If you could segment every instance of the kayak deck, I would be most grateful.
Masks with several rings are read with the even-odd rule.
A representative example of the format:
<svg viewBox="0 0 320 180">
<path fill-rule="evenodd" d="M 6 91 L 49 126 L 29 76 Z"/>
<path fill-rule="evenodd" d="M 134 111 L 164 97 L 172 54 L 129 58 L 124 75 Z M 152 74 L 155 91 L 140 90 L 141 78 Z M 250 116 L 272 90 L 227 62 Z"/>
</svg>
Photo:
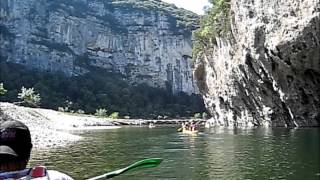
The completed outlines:
<svg viewBox="0 0 320 180">
<path fill-rule="evenodd" d="M 182 133 L 191 134 L 196 134 L 200 131 L 196 130 L 194 131 L 186 130 L 182 130 Z"/>
</svg>

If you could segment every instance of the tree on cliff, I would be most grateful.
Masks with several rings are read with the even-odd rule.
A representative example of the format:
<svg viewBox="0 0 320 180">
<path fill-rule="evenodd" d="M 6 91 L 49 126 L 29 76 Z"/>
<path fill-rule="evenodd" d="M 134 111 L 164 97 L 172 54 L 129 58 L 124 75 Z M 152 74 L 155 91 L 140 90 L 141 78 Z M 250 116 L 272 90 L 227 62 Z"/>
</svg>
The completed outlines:
<svg viewBox="0 0 320 180">
<path fill-rule="evenodd" d="M 230 9 L 230 0 L 212 0 L 208 1 L 210 2 L 212 6 L 206 10 L 206 14 L 202 18 L 200 22 L 200 28 L 193 32 L 194 43 L 193 46 L 193 57 L 196 58 L 199 53 L 204 51 L 204 49 L 207 49 L 213 47 L 216 43 L 216 38 L 219 37 L 229 37 L 231 36 L 231 32 Z"/>
<path fill-rule="evenodd" d="M 1 84 L 0 82 L 0 95 L 4 95 L 7 91 L 4 87 L 2 82 Z"/>
<path fill-rule="evenodd" d="M 34 88 L 28 88 L 22 87 L 21 89 L 21 93 L 18 94 L 18 98 L 22 100 L 22 103 L 28 106 L 37 107 L 40 103 L 41 97 L 40 99 L 40 94 L 36 94 L 34 90 Z"/>
</svg>

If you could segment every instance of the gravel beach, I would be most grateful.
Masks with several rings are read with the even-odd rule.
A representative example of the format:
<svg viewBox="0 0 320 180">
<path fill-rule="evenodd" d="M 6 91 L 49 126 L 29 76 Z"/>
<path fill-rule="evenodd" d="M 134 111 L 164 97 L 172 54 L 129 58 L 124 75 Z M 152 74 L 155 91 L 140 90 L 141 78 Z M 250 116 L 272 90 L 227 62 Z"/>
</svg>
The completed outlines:
<svg viewBox="0 0 320 180">
<path fill-rule="evenodd" d="M 72 143 L 81 139 L 81 136 L 71 134 L 69 130 L 85 129 L 118 128 L 120 126 L 114 126 L 110 120 L 103 118 L 99 118 L 87 116 L 82 116 L 59 112 L 58 111 L 36 108 L 30 108 L 18 106 L 10 103 L 0 103 L 0 107 L 1 111 L 0 118 L 5 119 L 9 118 L 20 121 L 24 123 L 29 127 L 31 134 L 33 143 L 33 147 L 38 149 L 47 148 L 53 148 L 66 145 Z"/>
<path fill-rule="evenodd" d="M 155 120 L 133 119 L 119 119 L 101 118 L 93 116 L 80 114 L 74 114 L 61 112 L 47 109 L 35 108 L 31 108 L 19 106 L 15 105 L 11 103 L 0 103 L 0 122 L 2 118 L 5 120 L 9 118 L 20 121 L 24 123 L 29 127 L 31 134 L 34 148 L 38 149 L 47 148 L 55 148 L 60 146 L 64 146 L 77 141 L 81 139 L 81 136 L 72 134 L 75 130 L 84 130 L 107 129 L 111 129 L 120 128 L 124 125 L 147 125 L 151 122 L 158 125 L 161 124 L 178 124 L 187 120 L 180 119 L 172 120 Z"/>
</svg>

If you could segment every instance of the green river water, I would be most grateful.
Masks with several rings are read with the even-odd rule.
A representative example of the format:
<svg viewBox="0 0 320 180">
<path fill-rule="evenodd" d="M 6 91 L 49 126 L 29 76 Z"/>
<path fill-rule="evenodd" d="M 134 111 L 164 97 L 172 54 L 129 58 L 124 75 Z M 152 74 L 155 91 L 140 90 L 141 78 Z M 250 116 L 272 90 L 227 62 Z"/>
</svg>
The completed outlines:
<svg viewBox="0 0 320 180">
<path fill-rule="evenodd" d="M 30 165 L 41 164 L 53 169 L 65 172 L 76 179 L 84 179 L 95 176 L 124 167 L 136 161 L 146 158 L 159 157 L 165 160 L 156 168 L 128 172 L 112 179 L 125 179 L 150 180 L 157 179 L 206 180 L 217 179 L 221 180 L 242 179 L 261 179 L 320 180 L 320 159 L 319 155 L 320 129 L 307 128 L 303 129 L 233 129 L 219 128 L 205 129 L 197 135 L 189 135 L 176 132 L 177 127 L 163 126 L 154 128 L 140 127 L 127 127 L 109 130 L 100 130 L 76 132 L 85 138 L 78 143 L 64 148 L 47 150 L 34 150 Z"/>
</svg>

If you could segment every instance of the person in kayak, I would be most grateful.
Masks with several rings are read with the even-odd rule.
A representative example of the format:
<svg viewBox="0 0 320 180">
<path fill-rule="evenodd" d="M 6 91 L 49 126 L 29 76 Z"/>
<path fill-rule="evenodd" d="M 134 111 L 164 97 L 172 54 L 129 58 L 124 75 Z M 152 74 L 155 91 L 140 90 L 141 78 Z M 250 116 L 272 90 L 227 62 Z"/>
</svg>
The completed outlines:
<svg viewBox="0 0 320 180">
<path fill-rule="evenodd" d="M 41 179 L 62 180 L 72 180 L 72 178 L 65 174 L 57 171 L 47 170 L 44 166 L 40 166 L 31 168 L 26 168 L 29 161 L 32 145 L 30 132 L 27 126 L 20 121 L 10 120 L 3 121 L 2 122 L 0 118 L 0 180 L 11 179 L 28 179 L 37 178 Z"/>
</svg>

